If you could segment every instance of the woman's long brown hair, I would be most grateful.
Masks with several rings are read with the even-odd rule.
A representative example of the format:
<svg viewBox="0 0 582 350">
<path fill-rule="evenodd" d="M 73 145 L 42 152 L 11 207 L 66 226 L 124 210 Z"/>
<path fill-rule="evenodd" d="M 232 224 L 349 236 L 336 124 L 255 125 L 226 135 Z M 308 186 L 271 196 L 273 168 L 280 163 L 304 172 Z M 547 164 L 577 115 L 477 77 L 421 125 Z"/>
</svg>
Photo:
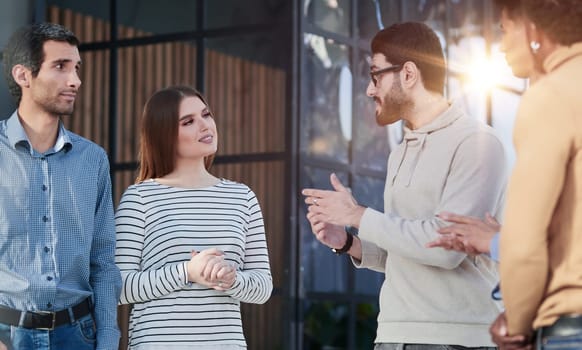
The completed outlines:
<svg viewBox="0 0 582 350">
<path fill-rule="evenodd" d="M 214 117 L 204 96 L 194 88 L 186 86 L 173 86 L 155 92 L 148 100 L 144 107 L 141 124 L 141 135 L 139 159 L 139 169 L 136 183 L 152 178 L 162 177 L 172 172 L 175 166 L 179 123 L 178 122 L 180 105 L 185 97 L 198 97 L 208 108 L 213 118 Z M 211 155 L 204 158 L 205 168 L 210 169 L 215 155 Z"/>
</svg>

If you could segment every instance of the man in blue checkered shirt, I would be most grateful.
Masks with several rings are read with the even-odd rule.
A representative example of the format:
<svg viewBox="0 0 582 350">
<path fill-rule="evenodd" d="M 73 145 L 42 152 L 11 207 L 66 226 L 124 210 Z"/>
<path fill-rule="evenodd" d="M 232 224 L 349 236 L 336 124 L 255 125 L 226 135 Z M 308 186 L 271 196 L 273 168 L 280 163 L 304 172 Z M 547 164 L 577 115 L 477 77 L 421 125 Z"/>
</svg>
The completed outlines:
<svg viewBox="0 0 582 350">
<path fill-rule="evenodd" d="M 120 273 L 114 263 L 115 235 L 108 157 L 101 147 L 65 129 L 60 117 L 71 115 L 80 85 L 79 71 L 81 64 L 77 37 L 59 24 L 42 23 L 26 27 L 13 34 L 3 52 L 5 74 L 11 94 L 17 99 L 18 108 L 9 118 L 0 122 L 0 348 L 17 349 L 117 349 L 119 340 L 116 311 L 121 282 Z"/>
</svg>

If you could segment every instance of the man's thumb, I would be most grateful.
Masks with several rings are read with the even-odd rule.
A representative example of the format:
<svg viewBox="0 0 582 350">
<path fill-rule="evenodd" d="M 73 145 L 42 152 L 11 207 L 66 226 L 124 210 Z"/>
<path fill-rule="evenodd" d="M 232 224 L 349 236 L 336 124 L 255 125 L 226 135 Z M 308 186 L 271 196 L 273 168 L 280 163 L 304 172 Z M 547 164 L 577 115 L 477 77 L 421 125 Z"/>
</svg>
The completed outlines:
<svg viewBox="0 0 582 350">
<path fill-rule="evenodd" d="M 331 184 L 334 189 L 335 190 L 339 192 L 348 192 L 349 194 L 350 190 L 343 186 L 343 185 L 338 178 L 335 173 L 332 173 L 330 176 L 330 180 Z"/>
</svg>

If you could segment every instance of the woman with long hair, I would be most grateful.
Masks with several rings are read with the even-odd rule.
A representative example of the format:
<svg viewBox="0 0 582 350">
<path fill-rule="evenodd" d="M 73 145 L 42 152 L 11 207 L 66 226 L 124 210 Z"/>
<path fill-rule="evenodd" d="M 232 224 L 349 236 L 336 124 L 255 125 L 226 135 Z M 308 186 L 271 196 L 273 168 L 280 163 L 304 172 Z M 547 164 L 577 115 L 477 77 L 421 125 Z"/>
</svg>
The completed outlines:
<svg viewBox="0 0 582 350">
<path fill-rule="evenodd" d="M 143 112 L 141 132 L 140 167 L 136 183 L 128 187 L 122 198 L 116 214 L 117 243 L 116 262 L 121 271 L 123 282 L 120 304 L 133 304 L 129 327 L 129 349 L 200 349 L 215 350 L 246 349 L 240 313 L 240 302 L 265 303 L 273 291 L 262 214 L 255 194 L 246 185 L 215 177 L 209 171 L 217 146 L 217 130 L 213 115 L 204 97 L 192 87 L 176 86 L 157 91 L 147 102 Z"/>
</svg>

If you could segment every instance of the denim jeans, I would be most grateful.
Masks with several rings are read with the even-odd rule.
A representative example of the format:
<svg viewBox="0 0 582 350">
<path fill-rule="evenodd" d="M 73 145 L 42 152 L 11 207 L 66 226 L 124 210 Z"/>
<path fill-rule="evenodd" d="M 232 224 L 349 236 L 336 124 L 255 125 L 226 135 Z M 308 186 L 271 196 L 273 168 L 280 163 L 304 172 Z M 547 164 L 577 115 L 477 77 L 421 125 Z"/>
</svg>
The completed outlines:
<svg viewBox="0 0 582 350">
<path fill-rule="evenodd" d="M 542 338 L 538 337 L 536 341 L 536 350 L 571 350 L 582 349 L 582 334 L 576 334 L 578 335 L 564 336 L 551 336 Z"/>
<path fill-rule="evenodd" d="M 386 343 L 376 344 L 374 350 L 495 350 L 495 347 L 467 347 L 456 345 L 447 345 L 425 344 L 408 344 Z"/>
<path fill-rule="evenodd" d="M 29 329 L 0 323 L 0 341 L 10 350 L 94 350 L 96 346 L 96 339 L 95 324 L 91 315 L 87 315 L 77 320 L 73 323 L 60 326 L 52 330 L 45 330 Z"/>
</svg>

